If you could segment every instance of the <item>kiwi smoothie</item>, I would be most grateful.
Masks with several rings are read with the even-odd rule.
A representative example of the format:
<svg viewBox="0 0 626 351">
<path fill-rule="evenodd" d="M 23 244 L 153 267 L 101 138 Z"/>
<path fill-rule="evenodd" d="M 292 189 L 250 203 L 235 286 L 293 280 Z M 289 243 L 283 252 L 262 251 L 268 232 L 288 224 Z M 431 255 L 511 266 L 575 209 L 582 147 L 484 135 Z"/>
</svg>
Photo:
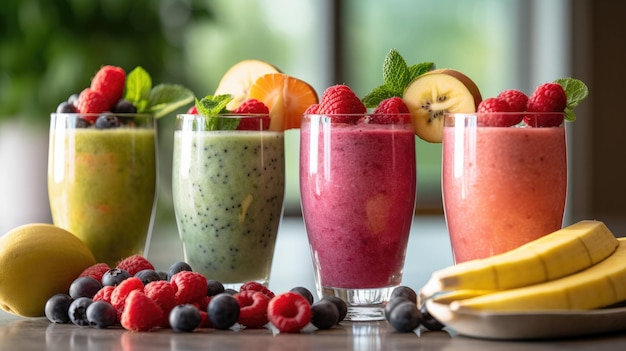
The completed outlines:
<svg viewBox="0 0 626 351">
<path fill-rule="evenodd" d="M 82 239 L 92 251 L 97 261 L 113 265 L 123 258 L 135 254 L 143 254 L 151 227 L 156 197 L 156 152 L 155 119 L 149 115 L 119 118 L 122 124 L 113 128 L 99 129 L 81 119 L 79 115 L 68 114 L 64 115 L 53 114 L 50 136 L 48 183 L 50 205 L 54 224 L 62 227 Z"/>
<path fill-rule="evenodd" d="M 247 281 L 257 281 L 264 284 L 268 282 L 278 228 L 282 216 L 284 192 L 284 132 L 227 130 L 199 131 L 177 127 L 174 139 L 173 178 L 173 197 L 178 229 L 183 245 L 185 261 L 196 271 L 200 272 L 210 279 L 216 279 L 228 286 L 235 287 Z M 193 114 L 186 117 L 193 119 Z"/>
</svg>

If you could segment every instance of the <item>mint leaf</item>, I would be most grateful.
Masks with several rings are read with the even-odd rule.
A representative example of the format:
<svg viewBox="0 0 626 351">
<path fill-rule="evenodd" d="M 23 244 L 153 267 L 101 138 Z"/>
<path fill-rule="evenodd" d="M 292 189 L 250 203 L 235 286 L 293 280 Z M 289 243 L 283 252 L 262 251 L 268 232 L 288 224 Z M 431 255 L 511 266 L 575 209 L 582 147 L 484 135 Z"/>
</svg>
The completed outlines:
<svg viewBox="0 0 626 351">
<path fill-rule="evenodd" d="M 129 73 L 126 78 L 124 99 L 134 104 L 137 108 L 137 113 L 142 113 L 147 111 L 149 107 L 149 95 L 152 88 L 152 80 L 148 72 L 140 66 L 138 66 Z"/>
<path fill-rule="evenodd" d="M 168 84 L 159 84 L 151 89 L 149 93 L 148 100 L 149 112 L 154 114 L 155 118 L 160 118 L 194 101 L 194 95 L 191 91 L 180 85 Z"/>
<path fill-rule="evenodd" d="M 391 91 L 387 86 L 383 85 L 375 88 L 362 99 L 362 103 L 363 102 L 367 108 L 374 108 L 378 106 L 380 102 L 388 98 L 396 96 L 394 91 Z"/>
<path fill-rule="evenodd" d="M 409 71 L 406 62 L 398 52 L 396 49 L 392 49 L 385 58 L 383 65 L 383 81 L 385 86 L 391 91 L 397 91 L 402 90 L 409 82 Z"/>
<path fill-rule="evenodd" d="M 408 66 L 405 60 L 396 49 L 391 49 L 385 58 L 383 65 L 383 84 L 375 88 L 361 100 L 367 108 L 375 108 L 385 99 L 393 97 L 398 97 L 402 98 L 405 89 L 414 79 L 430 71 L 435 67 L 434 63 L 430 62 L 419 63 L 414 65 Z"/>
<path fill-rule="evenodd" d="M 583 82 L 577 79 L 568 77 L 555 80 L 554 82 L 562 86 L 565 92 L 567 99 L 567 105 L 565 111 L 565 119 L 568 121 L 575 121 L 576 117 L 574 113 L 575 106 L 576 108 L 580 102 L 587 98 L 589 93 L 588 88 Z"/>
<path fill-rule="evenodd" d="M 228 111 L 226 107 L 231 100 L 233 100 L 232 95 L 215 95 L 217 96 L 208 95 L 200 100 L 196 99 L 195 105 L 198 111 L 198 113 L 206 117 L 206 121 L 205 130 L 232 130 L 236 129 L 239 123 L 239 119 L 225 118 L 220 117 L 219 115 Z"/>
</svg>

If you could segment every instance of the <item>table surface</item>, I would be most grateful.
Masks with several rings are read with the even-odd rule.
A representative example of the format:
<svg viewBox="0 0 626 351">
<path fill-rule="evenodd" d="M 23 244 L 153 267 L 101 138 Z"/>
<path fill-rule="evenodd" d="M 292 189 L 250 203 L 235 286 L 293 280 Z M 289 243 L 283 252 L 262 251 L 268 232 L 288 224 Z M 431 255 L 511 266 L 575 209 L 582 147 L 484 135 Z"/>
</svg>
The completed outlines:
<svg viewBox="0 0 626 351">
<path fill-rule="evenodd" d="M 411 333 L 397 333 L 385 321 L 371 322 L 351 322 L 345 321 L 329 330 L 317 330 L 310 325 L 299 334 L 280 334 L 269 328 L 218 331 L 214 329 L 198 329 L 192 333 L 177 333 L 170 330 L 159 330 L 139 333 L 127 331 L 121 328 L 97 329 L 66 324 L 52 324 L 45 318 L 22 318 L 0 311 L 0 351 L 9 350 L 108 350 L 112 351 L 171 350 L 257 350 L 262 349 L 277 350 L 391 350 L 538 350 L 590 350 L 623 348 L 626 343 L 626 332 L 598 336 L 552 340 L 522 341 L 501 341 L 474 339 L 458 335 L 452 331 L 431 332 L 419 329 Z M 406 258 L 403 284 L 417 289 L 426 282 L 431 272 L 452 263 L 445 223 L 441 216 L 417 216 L 414 222 Z M 304 286 L 314 291 L 312 267 L 303 224 L 300 218 L 286 218 L 281 224 L 271 276 L 270 289 L 276 292 L 284 292 L 297 285 Z M 166 270 L 172 262 L 182 259 L 182 251 L 174 225 L 159 225 L 155 230 L 147 256 L 154 264 L 157 269 Z"/>
</svg>

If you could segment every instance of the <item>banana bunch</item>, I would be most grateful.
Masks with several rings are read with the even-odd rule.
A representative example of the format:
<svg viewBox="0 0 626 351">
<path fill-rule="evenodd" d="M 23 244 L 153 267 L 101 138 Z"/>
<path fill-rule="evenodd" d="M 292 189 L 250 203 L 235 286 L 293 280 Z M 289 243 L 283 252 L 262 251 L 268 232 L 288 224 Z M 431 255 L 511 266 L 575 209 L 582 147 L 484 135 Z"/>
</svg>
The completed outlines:
<svg viewBox="0 0 626 351">
<path fill-rule="evenodd" d="M 469 261 L 434 272 L 429 280 L 420 291 L 418 299 L 420 304 L 429 299 L 448 304 L 451 311 L 525 311 L 590 309 L 608 306 L 626 299 L 626 238 L 616 238 L 603 222 L 588 220 L 579 222 L 538 239 L 511 251 L 484 259 Z"/>
</svg>

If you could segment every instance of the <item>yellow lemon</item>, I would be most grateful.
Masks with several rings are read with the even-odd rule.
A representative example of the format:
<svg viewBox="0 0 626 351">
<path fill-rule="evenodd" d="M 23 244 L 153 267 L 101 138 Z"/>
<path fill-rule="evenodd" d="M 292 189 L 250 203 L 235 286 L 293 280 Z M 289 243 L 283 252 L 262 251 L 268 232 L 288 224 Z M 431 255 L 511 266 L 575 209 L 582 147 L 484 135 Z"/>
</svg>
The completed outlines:
<svg viewBox="0 0 626 351">
<path fill-rule="evenodd" d="M 50 224 L 34 223 L 25 225 L 12 229 L 0 238 L 0 308 L 15 315 L 30 317 L 43 316 L 46 301 L 56 293 L 68 293 L 71 282 L 86 268 L 96 263 L 94 256 L 88 247 L 79 239 L 68 231 Z"/>
</svg>

